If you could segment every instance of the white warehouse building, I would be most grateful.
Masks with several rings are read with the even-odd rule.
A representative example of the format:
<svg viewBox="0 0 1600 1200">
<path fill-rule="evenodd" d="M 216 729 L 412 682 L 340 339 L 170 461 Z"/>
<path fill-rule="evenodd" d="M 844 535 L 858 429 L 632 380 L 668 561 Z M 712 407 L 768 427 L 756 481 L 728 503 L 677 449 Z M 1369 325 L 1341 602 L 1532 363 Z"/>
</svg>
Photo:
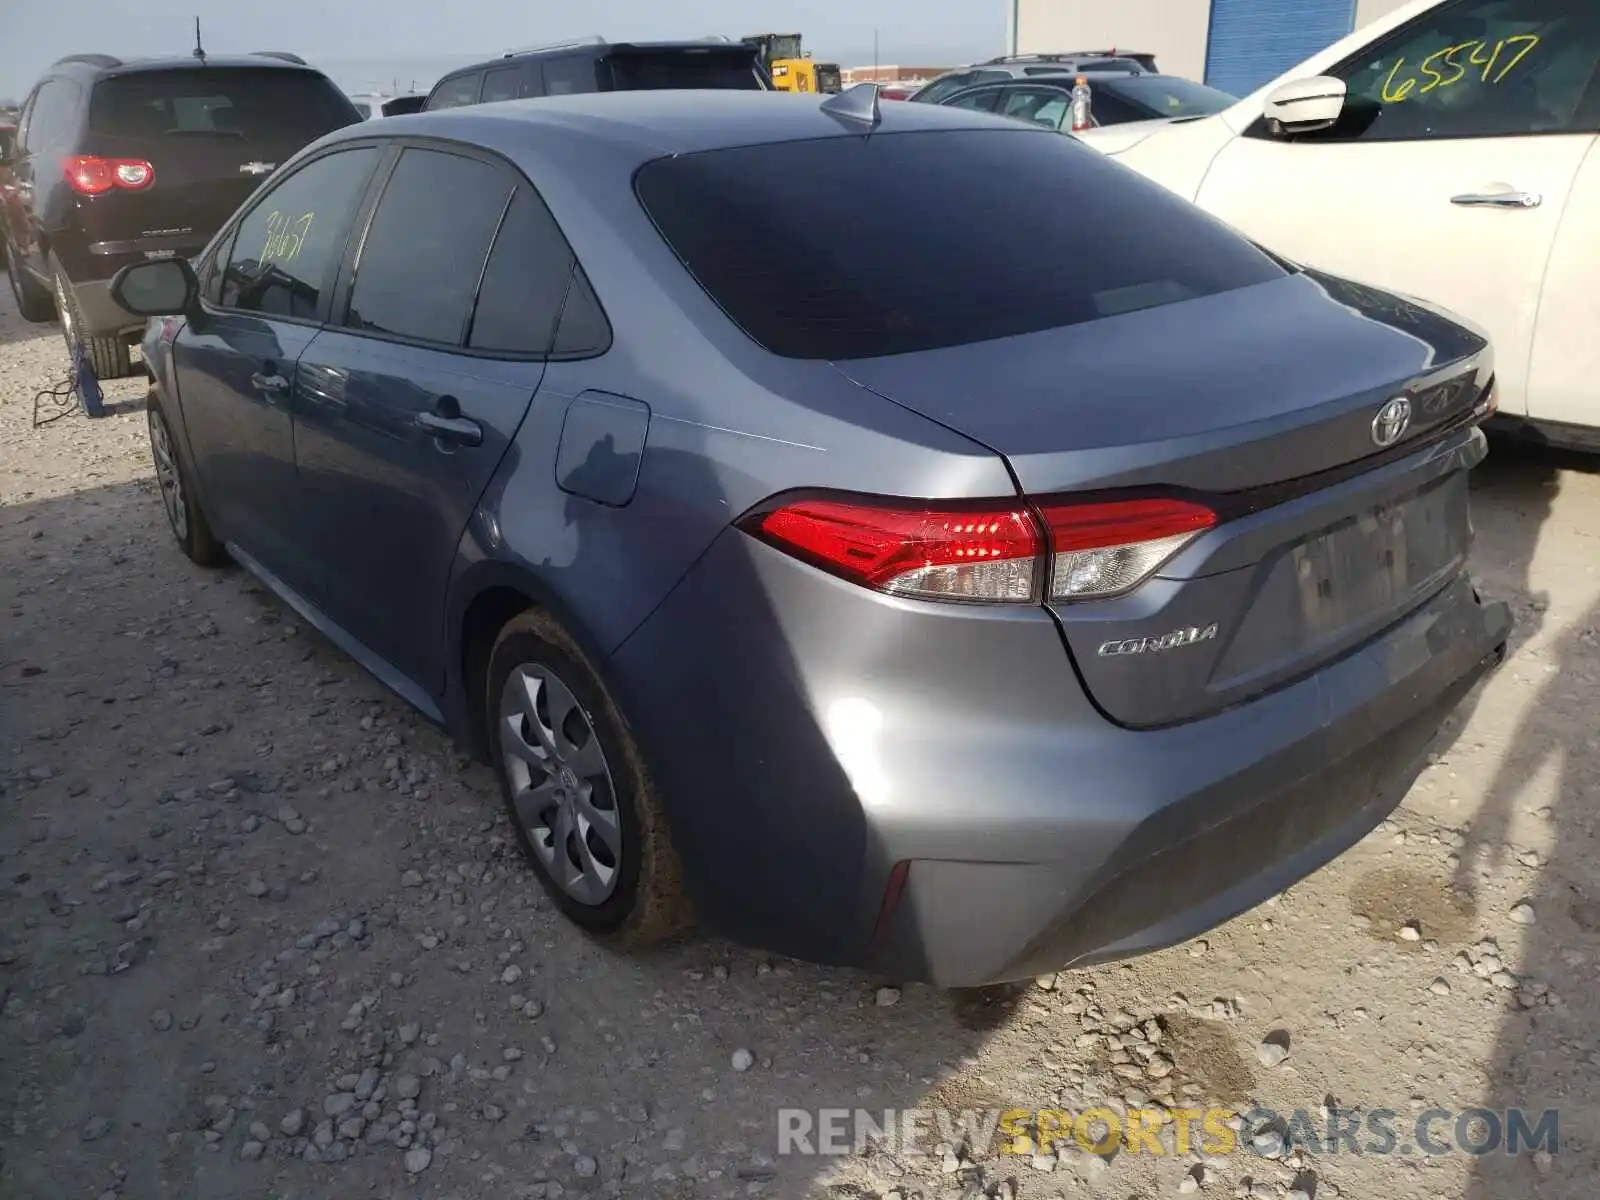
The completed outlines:
<svg viewBox="0 0 1600 1200">
<path fill-rule="evenodd" d="M 1204 82 L 1237 95 L 1247 94 L 1360 26 L 1399 8 L 1408 0 L 1011 0 L 1009 15 L 1013 45 L 1018 53 L 1115 48 L 1154 54 L 1161 70 Z"/>
</svg>

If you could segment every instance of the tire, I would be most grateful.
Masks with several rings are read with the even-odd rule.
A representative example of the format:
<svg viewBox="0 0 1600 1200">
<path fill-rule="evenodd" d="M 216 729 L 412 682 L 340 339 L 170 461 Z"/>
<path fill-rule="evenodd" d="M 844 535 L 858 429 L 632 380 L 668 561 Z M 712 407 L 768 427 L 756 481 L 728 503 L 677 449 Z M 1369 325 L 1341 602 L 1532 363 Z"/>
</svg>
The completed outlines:
<svg viewBox="0 0 1600 1200">
<path fill-rule="evenodd" d="M 58 260 L 52 254 L 50 262 L 55 289 L 55 305 L 70 358 L 75 340 L 82 343 L 96 378 L 103 381 L 128 377 L 133 374 L 129 347 L 119 334 L 108 336 L 92 336 L 82 333 L 83 319 L 72 286 Z"/>
<path fill-rule="evenodd" d="M 33 279 L 19 262 L 17 253 L 7 246 L 6 263 L 8 279 L 21 316 L 30 323 L 48 323 L 56 318 L 56 310 L 50 291 Z"/>
<path fill-rule="evenodd" d="M 512 619 L 501 631 L 491 653 L 483 703 L 489 744 L 505 804 L 520 843 L 543 887 L 566 917 L 590 935 L 622 947 L 646 946 L 661 941 L 693 924 L 668 823 L 632 735 L 595 672 L 570 636 L 548 615 L 532 609 Z M 552 742 L 547 722 L 571 698 L 561 736 Z M 564 807 L 571 823 L 569 837 L 557 842 Z M 562 785 L 586 799 L 560 801 Z M 605 835 L 607 828 L 617 830 L 620 854 Z M 530 752 L 554 767 L 531 767 Z M 583 858 L 600 869 L 591 875 L 581 868 Z M 610 859 L 610 886 L 601 878 Z"/>
<path fill-rule="evenodd" d="M 197 565 L 212 567 L 224 565 L 229 561 L 225 548 L 213 534 L 194 484 L 156 394 L 152 391 L 147 402 L 147 421 L 158 486 L 171 530 L 184 554 Z"/>
</svg>

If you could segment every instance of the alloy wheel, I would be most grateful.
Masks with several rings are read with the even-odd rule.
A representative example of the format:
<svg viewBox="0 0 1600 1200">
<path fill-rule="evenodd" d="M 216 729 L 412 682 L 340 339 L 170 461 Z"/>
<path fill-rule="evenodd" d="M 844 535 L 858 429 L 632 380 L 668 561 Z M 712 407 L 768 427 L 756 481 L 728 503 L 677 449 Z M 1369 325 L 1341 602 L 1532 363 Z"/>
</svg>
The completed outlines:
<svg viewBox="0 0 1600 1200">
<path fill-rule="evenodd" d="M 168 428 L 163 415 L 158 408 L 152 407 L 148 409 L 149 434 L 157 479 L 170 525 L 180 542 L 186 542 L 188 535 L 188 520 L 183 486 Z"/>
<path fill-rule="evenodd" d="M 619 884 L 623 833 L 612 776 L 593 723 L 568 686 L 545 665 L 530 662 L 514 668 L 502 689 L 499 714 L 503 764 L 516 816 L 542 865 L 559 888 L 582 905 L 596 906 L 610 898 Z"/>
</svg>

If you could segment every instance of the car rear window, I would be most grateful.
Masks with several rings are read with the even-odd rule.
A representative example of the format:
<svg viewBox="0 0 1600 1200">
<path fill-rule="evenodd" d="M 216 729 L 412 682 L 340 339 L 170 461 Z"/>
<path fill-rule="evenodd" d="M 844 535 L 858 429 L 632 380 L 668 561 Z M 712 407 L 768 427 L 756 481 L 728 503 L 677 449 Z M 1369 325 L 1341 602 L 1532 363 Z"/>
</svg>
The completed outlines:
<svg viewBox="0 0 1600 1200">
<path fill-rule="evenodd" d="M 1228 93 L 1177 77 L 1165 76 L 1132 76 L 1107 82 L 1102 86 L 1155 116 L 1173 118 L 1205 116 L 1220 112 L 1236 103 L 1238 98 Z"/>
<path fill-rule="evenodd" d="M 1284 269 L 1232 230 L 1170 193 L 1073 140 L 1043 131 L 995 128 L 838 137 L 717 150 L 653 160 L 636 173 L 636 194 L 668 243 L 715 302 L 760 345 L 784 357 L 842 360 L 948 347 L 1065 326 L 1246 287 L 1284 276 Z"/>
<path fill-rule="evenodd" d="M 684 89 L 763 90 L 763 85 L 756 71 L 754 54 L 684 49 L 667 51 L 630 51 L 613 53 L 604 60 L 610 69 L 613 90 L 661 90 Z"/>
<path fill-rule="evenodd" d="M 91 133 L 122 138 L 149 138 L 190 135 L 236 136 L 250 142 L 293 141 L 303 143 L 354 122 L 360 115 L 352 104 L 328 79 L 315 72 L 269 68 L 217 68 L 141 72 L 107 78 L 95 84 L 90 106 L 89 125 Z"/>
</svg>

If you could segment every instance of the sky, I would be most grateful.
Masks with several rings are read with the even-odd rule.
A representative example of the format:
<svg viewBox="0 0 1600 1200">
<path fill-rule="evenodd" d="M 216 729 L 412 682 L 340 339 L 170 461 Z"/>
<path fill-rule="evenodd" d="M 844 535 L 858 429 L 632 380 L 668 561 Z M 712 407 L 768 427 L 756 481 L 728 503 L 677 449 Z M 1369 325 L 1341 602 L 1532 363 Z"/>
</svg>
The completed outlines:
<svg viewBox="0 0 1600 1200">
<path fill-rule="evenodd" d="M 0 99 L 22 99 L 46 66 L 67 53 L 103 52 L 125 58 L 192 50 L 194 16 L 199 15 L 206 49 L 214 53 L 275 49 L 292 50 L 324 70 L 348 90 L 361 90 L 373 82 L 427 85 L 442 72 L 509 48 L 599 34 L 616 41 L 799 31 L 816 58 L 846 66 L 870 65 L 876 28 L 879 62 L 915 65 L 953 65 L 1005 52 L 1008 0 L 754 0 L 587 0 L 582 5 L 484 0 L 468 5 L 439 0 L 254 0 L 0 0 Z"/>
</svg>

